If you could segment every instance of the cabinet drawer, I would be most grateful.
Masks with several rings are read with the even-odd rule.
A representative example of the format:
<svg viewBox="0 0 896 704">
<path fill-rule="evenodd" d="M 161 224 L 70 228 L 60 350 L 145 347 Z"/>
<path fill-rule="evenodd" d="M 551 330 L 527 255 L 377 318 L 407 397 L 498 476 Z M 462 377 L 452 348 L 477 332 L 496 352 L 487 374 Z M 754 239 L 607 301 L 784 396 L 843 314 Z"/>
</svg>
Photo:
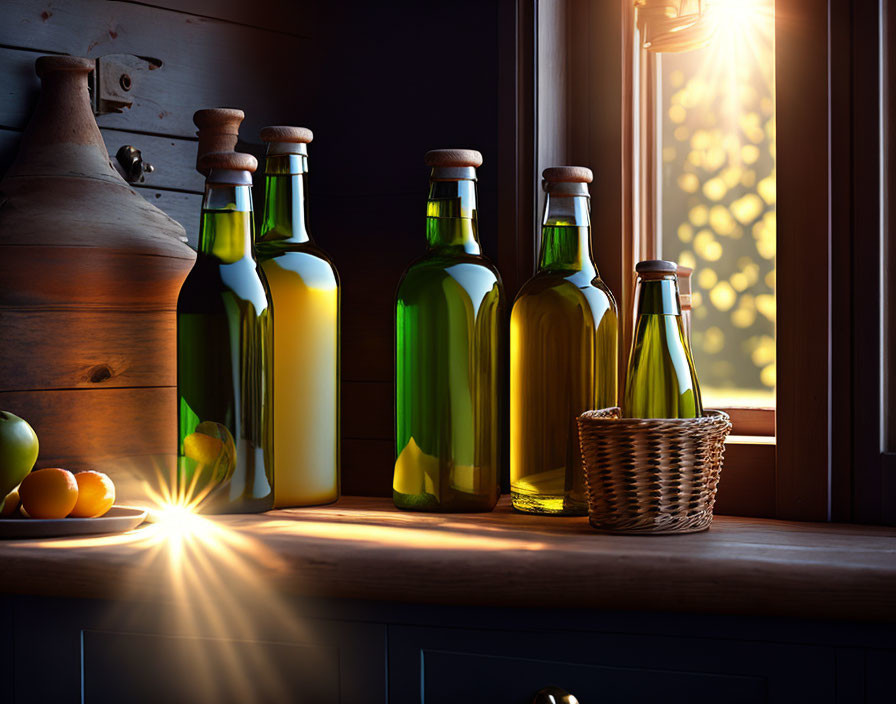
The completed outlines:
<svg viewBox="0 0 896 704">
<path fill-rule="evenodd" d="M 316 618 L 299 603 L 289 614 L 293 624 L 281 621 L 287 612 L 276 612 L 278 618 L 264 618 L 265 610 L 259 607 L 250 618 L 235 617 L 216 606 L 208 611 L 217 616 L 217 628 L 197 617 L 192 620 L 179 610 L 141 602 L 10 597 L 2 604 L 13 625 L 0 636 L 0 654 L 8 657 L 0 663 L 0 674 L 6 672 L 13 683 L 0 692 L 0 701 L 5 704 L 4 693 L 12 691 L 14 704 L 76 704 L 163 702 L 218 703 L 295 702 L 354 704 L 383 704 L 386 700 L 386 634 L 384 625 Z"/>
<path fill-rule="evenodd" d="M 82 635 L 82 671 L 84 704 L 179 702 L 234 704 L 246 702 L 275 703 L 284 701 L 335 704 L 339 703 L 339 650 L 335 647 L 262 641 L 251 641 L 98 631 L 85 631 Z"/>
<path fill-rule="evenodd" d="M 476 631 L 442 628 L 390 627 L 390 690 L 393 704 L 417 703 L 446 704 L 461 701 L 498 701 L 508 704 L 530 704 L 536 691 L 551 684 L 575 694 L 582 704 L 605 704 L 660 701 L 664 703 L 834 701 L 834 651 L 829 648 L 677 637 L 600 633 Z"/>
</svg>

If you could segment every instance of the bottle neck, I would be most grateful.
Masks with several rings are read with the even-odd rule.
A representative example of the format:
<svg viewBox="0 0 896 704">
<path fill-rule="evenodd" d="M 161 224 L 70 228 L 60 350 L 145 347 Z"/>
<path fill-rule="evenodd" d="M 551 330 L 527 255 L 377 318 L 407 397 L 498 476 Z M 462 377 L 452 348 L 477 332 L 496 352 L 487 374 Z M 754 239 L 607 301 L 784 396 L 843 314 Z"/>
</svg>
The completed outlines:
<svg viewBox="0 0 896 704">
<path fill-rule="evenodd" d="M 590 212 L 589 199 L 587 195 L 565 196 L 553 196 L 549 193 L 546 200 L 539 263 L 539 269 L 544 270 L 579 271 L 585 270 L 597 272 L 591 253 L 590 230 Z"/>
<path fill-rule="evenodd" d="M 638 315 L 671 315 L 680 316 L 681 312 L 678 291 L 677 277 L 673 274 L 661 277 L 646 279 L 639 276 L 638 283 L 638 303 L 636 308 Z"/>
<path fill-rule="evenodd" d="M 254 231 L 252 208 L 251 186 L 216 183 L 210 182 L 215 172 L 211 171 L 203 200 L 199 249 L 200 253 L 216 259 L 225 264 L 234 263 L 242 259 L 253 260 L 252 246 Z"/>
<path fill-rule="evenodd" d="M 265 201 L 263 219 L 259 236 L 259 242 L 278 242 L 296 244 L 310 242 L 310 237 L 306 225 L 308 216 L 306 194 L 307 190 L 308 164 L 307 156 L 303 154 L 277 154 L 267 156 L 265 168 Z"/>
<path fill-rule="evenodd" d="M 426 233 L 429 249 L 448 253 L 452 252 L 476 255 L 482 254 L 478 238 L 478 221 L 476 183 L 472 180 L 431 180 L 427 205 Z"/>
</svg>

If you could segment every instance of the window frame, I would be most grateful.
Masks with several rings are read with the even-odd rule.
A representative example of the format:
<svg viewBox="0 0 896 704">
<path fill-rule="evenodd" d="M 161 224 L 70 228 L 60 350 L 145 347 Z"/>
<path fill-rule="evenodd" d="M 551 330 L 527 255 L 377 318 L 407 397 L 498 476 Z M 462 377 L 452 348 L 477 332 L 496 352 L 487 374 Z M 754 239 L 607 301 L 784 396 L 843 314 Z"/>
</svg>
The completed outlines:
<svg viewBox="0 0 896 704">
<path fill-rule="evenodd" d="M 776 0 L 776 48 L 778 233 L 777 272 L 777 404 L 773 422 L 768 409 L 733 409 L 736 434 L 747 437 L 729 443 L 717 505 L 718 513 L 813 521 L 896 522 L 896 457 L 885 444 L 883 383 L 894 361 L 862 365 L 864 339 L 880 345 L 887 321 L 896 336 L 896 312 L 883 306 L 884 277 L 869 275 L 866 263 L 880 256 L 888 214 L 882 207 L 881 189 L 896 199 L 896 159 L 881 160 L 881 148 L 896 140 L 896 126 L 888 117 L 896 103 L 895 90 L 882 91 L 890 73 L 881 74 L 881 47 L 895 37 L 896 0 L 854 4 L 846 0 Z M 593 249 L 603 278 L 618 297 L 621 326 L 620 378 L 631 341 L 632 273 L 640 243 L 636 241 L 635 163 L 632 0 L 567 0 L 559 2 L 517 1 L 519 37 L 534 33 L 532 53 L 522 61 L 529 68 L 530 92 L 520 105 L 532 117 L 533 139 L 518 134 L 517 147 L 530 155 L 531 171 L 517 175 L 519 187 L 538 194 L 540 170 L 556 163 L 582 163 L 596 171 L 592 192 Z M 518 284 L 534 266 L 539 212 L 528 233 L 523 219 L 533 214 L 521 214 L 517 242 L 525 257 L 516 260 Z M 550 136 L 539 131 L 539 118 L 554 108 Z M 896 254 L 888 247 L 887 271 L 896 272 Z M 526 203 L 537 211 L 538 195 Z M 774 444 L 768 442 L 774 425 Z"/>
</svg>

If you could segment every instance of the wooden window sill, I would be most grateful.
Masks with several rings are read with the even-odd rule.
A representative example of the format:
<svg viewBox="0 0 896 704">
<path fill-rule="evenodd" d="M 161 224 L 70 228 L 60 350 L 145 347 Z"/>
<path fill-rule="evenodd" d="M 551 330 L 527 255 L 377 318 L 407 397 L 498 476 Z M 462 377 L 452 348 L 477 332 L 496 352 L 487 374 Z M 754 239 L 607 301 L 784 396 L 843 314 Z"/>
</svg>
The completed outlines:
<svg viewBox="0 0 896 704">
<path fill-rule="evenodd" d="M 182 559 L 204 559 L 226 583 L 227 570 L 241 563 L 266 584 L 288 595 L 466 605 L 621 610 L 722 613 L 896 622 L 896 529 L 839 524 L 813 524 L 717 516 L 711 530 L 701 534 L 655 537 L 602 535 L 591 529 L 585 518 L 552 518 L 513 514 L 505 496 L 494 513 L 470 515 L 416 514 L 396 511 L 388 499 L 346 497 L 333 506 L 275 511 L 263 515 L 215 517 L 206 537 L 174 539 L 176 544 L 192 540 Z M 173 598 L 172 571 L 176 569 L 158 526 L 148 525 L 126 535 L 0 543 L 0 592 L 115 599 L 166 600 Z"/>
</svg>

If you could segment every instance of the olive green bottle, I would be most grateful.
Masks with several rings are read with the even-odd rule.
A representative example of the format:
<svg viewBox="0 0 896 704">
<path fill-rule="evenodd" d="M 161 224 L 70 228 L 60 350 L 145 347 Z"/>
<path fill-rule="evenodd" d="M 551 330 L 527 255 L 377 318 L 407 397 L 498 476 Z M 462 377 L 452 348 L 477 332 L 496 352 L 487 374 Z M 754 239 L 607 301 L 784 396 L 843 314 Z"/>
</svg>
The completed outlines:
<svg viewBox="0 0 896 704">
<path fill-rule="evenodd" d="M 203 512 L 235 513 L 264 511 L 273 507 L 273 447 L 271 367 L 272 361 L 271 305 L 267 285 L 253 257 L 252 175 L 258 163 L 252 155 L 218 151 L 201 157 L 199 167 L 208 171 L 202 208 L 200 237 L 196 263 L 181 288 L 177 304 L 178 498 L 186 504 L 199 503 Z"/>
<path fill-rule="evenodd" d="M 393 486 L 394 502 L 399 508 L 428 511 L 464 512 L 492 510 L 498 500 L 504 406 L 503 375 L 505 371 L 505 299 L 500 276 L 491 262 L 482 255 L 478 237 L 476 169 L 483 162 L 480 153 L 470 150 L 439 150 L 428 152 L 424 161 L 432 168 L 426 214 L 427 251 L 405 271 L 398 288 L 396 304 L 396 458 Z"/>
<path fill-rule="evenodd" d="M 274 507 L 304 506 L 334 502 L 339 497 L 339 327 L 340 293 L 338 273 L 330 260 L 312 240 L 307 227 L 308 144 L 312 141 L 312 131 L 299 127 L 276 126 L 262 129 L 260 138 L 266 143 L 264 216 L 256 243 L 256 254 L 270 289 L 274 310 L 274 354 L 273 383 L 276 390 L 274 398 Z"/>
<path fill-rule="evenodd" d="M 693 418 L 702 416 L 702 404 L 698 382 L 682 320 L 675 262 L 652 260 L 638 263 L 636 269 L 638 275 L 635 307 L 636 319 L 632 346 L 627 371 L 625 396 L 622 408 L 624 417 L 637 418 Z"/>
<path fill-rule="evenodd" d="M 585 515 L 587 509 L 576 419 L 583 411 L 617 405 L 618 325 L 616 301 L 600 277 L 591 253 L 589 184 L 592 180 L 591 170 L 583 167 L 554 167 L 543 171 L 543 186 L 547 194 L 543 223 L 538 273 L 521 288 L 511 312 L 510 361 L 510 453 L 512 503 L 516 510 L 544 514 Z"/>
</svg>

